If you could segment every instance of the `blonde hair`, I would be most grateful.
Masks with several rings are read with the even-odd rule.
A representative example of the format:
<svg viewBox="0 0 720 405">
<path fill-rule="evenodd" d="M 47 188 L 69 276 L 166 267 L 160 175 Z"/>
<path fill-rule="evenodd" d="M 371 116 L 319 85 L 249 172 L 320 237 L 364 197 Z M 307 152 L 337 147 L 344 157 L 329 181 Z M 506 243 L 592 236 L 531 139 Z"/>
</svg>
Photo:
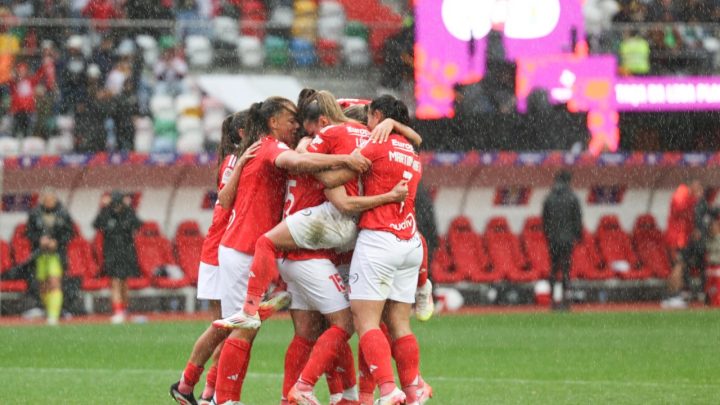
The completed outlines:
<svg viewBox="0 0 720 405">
<path fill-rule="evenodd" d="M 345 123 L 351 120 L 347 117 L 346 117 L 341 108 L 334 95 L 327 91 L 323 90 L 317 92 L 314 97 L 318 104 L 320 114 L 325 116 L 329 120 L 334 123 Z"/>
</svg>

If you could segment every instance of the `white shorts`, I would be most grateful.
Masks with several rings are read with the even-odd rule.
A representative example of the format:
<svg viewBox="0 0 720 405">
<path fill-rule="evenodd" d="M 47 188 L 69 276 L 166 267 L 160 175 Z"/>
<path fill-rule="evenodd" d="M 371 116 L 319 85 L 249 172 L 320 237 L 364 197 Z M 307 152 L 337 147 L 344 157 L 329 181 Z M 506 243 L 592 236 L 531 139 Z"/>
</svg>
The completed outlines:
<svg viewBox="0 0 720 405">
<path fill-rule="evenodd" d="M 201 261 L 199 266 L 197 288 L 197 299 L 208 300 L 221 300 L 221 283 L 219 266 L 210 265 Z"/>
<path fill-rule="evenodd" d="M 299 310 L 317 311 L 323 314 L 328 314 L 349 308 L 349 302 L 345 283 L 330 260 L 324 259 L 312 259 L 303 261 L 281 260 L 278 263 L 280 274 L 287 285 L 287 289 L 293 298 L 289 309 Z"/>
<path fill-rule="evenodd" d="M 251 263 L 254 257 L 221 245 L 218 252 L 220 267 L 221 297 L 221 309 L 223 318 L 227 317 L 241 310 L 244 304 L 247 292 Z"/>
<path fill-rule="evenodd" d="M 311 250 L 328 249 L 336 249 L 341 252 L 351 250 L 357 238 L 357 218 L 343 214 L 330 202 L 326 202 L 320 205 L 297 212 L 284 219 L 295 242 L 300 248 Z"/>
<path fill-rule="evenodd" d="M 359 235 L 350 267 L 349 282 L 350 300 L 365 300 L 382 301 L 388 299 L 405 303 L 414 303 L 419 270 L 423 256 L 422 242 L 417 234 L 409 240 L 401 240 L 391 233 L 379 231 L 362 230 Z"/>
</svg>

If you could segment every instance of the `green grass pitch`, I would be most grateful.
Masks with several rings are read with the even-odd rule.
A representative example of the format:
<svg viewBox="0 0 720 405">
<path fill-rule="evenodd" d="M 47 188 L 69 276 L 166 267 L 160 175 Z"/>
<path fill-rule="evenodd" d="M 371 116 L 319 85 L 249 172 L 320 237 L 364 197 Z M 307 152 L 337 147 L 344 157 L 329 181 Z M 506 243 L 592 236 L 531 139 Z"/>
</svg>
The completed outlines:
<svg viewBox="0 0 720 405">
<path fill-rule="evenodd" d="M 720 404 L 720 311 L 699 310 L 678 312 L 597 313 L 541 313 L 447 316 L 434 318 L 426 324 L 415 323 L 414 327 L 421 345 L 421 371 L 434 388 L 435 396 L 431 404 Z M 0 327 L 0 404 L 173 404 L 167 393 L 168 386 L 178 378 L 194 341 L 207 324 L 199 322 L 176 322 L 117 326 L 102 324 L 89 325 L 77 324 L 52 328 L 36 326 Z M 283 355 L 292 333 L 289 320 L 272 320 L 265 325 L 254 347 L 250 369 L 243 393 L 245 405 L 274 405 L 279 403 Z M 322 401 L 327 401 L 326 388 L 320 385 L 317 390 Z"/>
</svg>

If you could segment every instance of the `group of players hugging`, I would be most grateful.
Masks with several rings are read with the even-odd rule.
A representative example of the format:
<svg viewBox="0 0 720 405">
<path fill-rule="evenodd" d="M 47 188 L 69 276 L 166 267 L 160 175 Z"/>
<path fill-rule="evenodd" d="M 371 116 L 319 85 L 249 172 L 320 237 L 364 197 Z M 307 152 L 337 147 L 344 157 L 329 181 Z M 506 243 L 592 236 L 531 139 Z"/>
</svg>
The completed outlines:
<svg viewBox="0 0 720 405">
<path fill-rule="evenodd" d="M 303 89 L 296 104 L 282 97 L 271 97 L 224 119 L 218 154 L 218 199 L 202 250 L 197 298 L 211 300 L 214 321 L 196 342 L 180 380 L 170 387 L 170 396 L 180 404 L 239 404 L 254 340 L 263 321 L 288 305 L 295 332 L 285 354 L 281 404 L 320 404 L 313 391 L 320 377 L 325 374 L 332 404 L 394 405 L 426 403 L 433 391 L 419 373 L 419 346 L 410 326 L 411 314 L 426 322 L 433 314 L 432 285 L 427 279 L 427 244 L 416 228 L 415 195 L 423 170 L 416 150 L 423 139 L 411 128 L 407 105 L 388 94 L 372 100 L 337 99 L 329 92 Z M 195 398 L 194 389 L 209 359 L 213 358 L 200 399 Z M 360 373 L 357 377 L 353 353 L 348 341 L 355 332 L 359 337 L 358 364 Z M 396 385 L 391 361 L 395 360 L 400 387 Z"/>
</svg>

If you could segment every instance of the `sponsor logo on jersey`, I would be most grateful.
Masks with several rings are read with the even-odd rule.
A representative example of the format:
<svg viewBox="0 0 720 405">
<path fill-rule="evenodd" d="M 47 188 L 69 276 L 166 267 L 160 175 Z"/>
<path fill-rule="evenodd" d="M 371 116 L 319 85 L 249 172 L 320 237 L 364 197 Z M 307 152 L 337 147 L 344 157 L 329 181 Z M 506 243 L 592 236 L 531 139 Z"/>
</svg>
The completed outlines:
<svg viewBox="0 0 720 405">
<path fill-rule="evenodd" d="M 416 229 L 415 221 L 414 217 L 412 213 L 409 213 L 406 217 L 401 223 L 392 224 L 388 225 L 393 229 L 397 231 L 403 231 L 408 229 L 412 229 L 414 233 Z"/>
<path fill-rule="evenodd" d="M 412 145 L 406 142 L 399 141 L 395 139 L 392 139 L 391 142 L 392 146 L 396 148 L 404 150 L 410 152 L 414 152 L 414 149 Z"/>
</svg>

